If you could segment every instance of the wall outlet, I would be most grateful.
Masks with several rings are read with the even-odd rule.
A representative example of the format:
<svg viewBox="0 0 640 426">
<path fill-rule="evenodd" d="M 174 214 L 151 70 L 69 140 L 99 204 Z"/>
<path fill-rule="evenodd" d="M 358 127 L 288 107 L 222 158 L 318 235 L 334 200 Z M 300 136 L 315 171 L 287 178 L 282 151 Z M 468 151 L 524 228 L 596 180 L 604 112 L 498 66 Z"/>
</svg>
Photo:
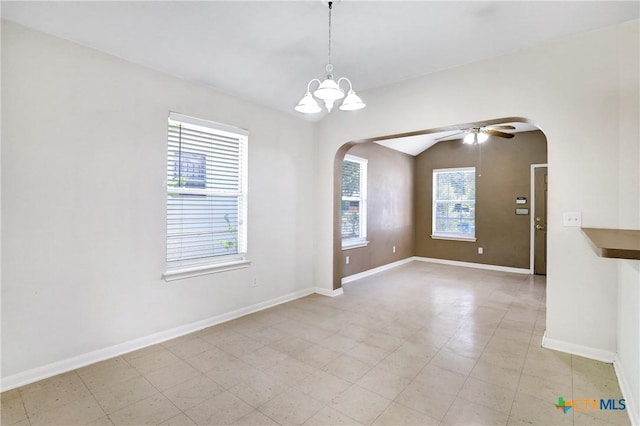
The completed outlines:
<svg viewBox="0 0 640 426">
<path fill-rule="evenodd" d="M 346 256 L 345 259 L 346 264 L 348 265 L 349 263 L 349 256 Z"/>
<path fill-rule="evenodd" d="M 478 254 L 483 254 L 483 247 L 478 247 Z"/>
<path fill-rule="evenodd" d="M 396 253 L 396 246 L 393 246 L 392 248 L 392 252 L 395 253 Z"/>
<path fill-rule="evenodd" d="M 582 225 L 581 216 L 581 212 L 564 212 L 563 215 L 563 226 L 568 227 L 579 227 Z"/>
<path fill-rule="evenodd" d="M 256 287 L 258 286 L 257 277 L 253 276 L 255 277 L 252 277 L 252 282 L 251 280 L 252 286 L 252 287 Z"/>
</svg>

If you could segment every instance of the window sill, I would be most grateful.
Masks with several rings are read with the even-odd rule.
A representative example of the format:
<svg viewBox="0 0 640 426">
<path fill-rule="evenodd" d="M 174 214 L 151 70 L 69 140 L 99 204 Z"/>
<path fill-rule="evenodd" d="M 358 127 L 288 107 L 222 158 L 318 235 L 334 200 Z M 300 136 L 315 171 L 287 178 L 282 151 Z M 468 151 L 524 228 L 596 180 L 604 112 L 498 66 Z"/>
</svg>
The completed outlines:
<svg viewBox="0 0 640 426">
<path fill-rule="evenodd" d="M 238 269 L 247 268 L 251 262 L 250 260 L 242 259 L 243 260 L 238 260 L 215 264 L 197 267 L 178 269 L 167 271 L 161 277 L 167 282 L 204 275 L 229 271 Z"/>
<path fill-rule="evenodd" d="M 467 242 L 475 242 L 478 240 L 474 237 L 463 237 L 451 236 L 435 235 L 431 235 L 431 239 L 442 240 L 460 241 Z"/>
<path fill-rule="evenodd" d="M 369 246 L 367 245 L 371 242 L 364 240 L 360 240 L 358 241 L 350 242 L 342 244 L 342 250 L 346 250 L 364 247 Z"/>
</svg>

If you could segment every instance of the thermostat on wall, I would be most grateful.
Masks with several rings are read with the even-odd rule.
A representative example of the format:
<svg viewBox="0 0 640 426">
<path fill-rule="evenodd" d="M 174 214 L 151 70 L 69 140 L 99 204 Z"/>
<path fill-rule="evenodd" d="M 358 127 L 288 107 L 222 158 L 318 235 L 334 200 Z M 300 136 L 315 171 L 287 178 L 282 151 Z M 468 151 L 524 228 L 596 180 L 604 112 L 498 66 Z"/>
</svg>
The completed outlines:
<svg viewBox="0 0 640 426">
<path fill-rule="evenodd" d="M 528 215 L 529 213 L 529 209 L 527 208 L 518 208 L 515 210 L 515 214 L 518 215 Z"/>
<path fill-rule="evenodd" d="M 527 201 L 526 197 L 517 197 L 516 200 L 516 204 L 526 204 L 527 202 Z"/>
</svg>

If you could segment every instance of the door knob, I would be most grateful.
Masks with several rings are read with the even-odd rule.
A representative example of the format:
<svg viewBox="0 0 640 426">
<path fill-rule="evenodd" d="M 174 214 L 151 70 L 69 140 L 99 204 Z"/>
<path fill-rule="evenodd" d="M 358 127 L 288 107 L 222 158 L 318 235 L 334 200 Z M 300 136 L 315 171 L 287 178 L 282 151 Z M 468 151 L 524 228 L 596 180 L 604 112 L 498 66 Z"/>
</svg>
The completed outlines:
<svg viewBox="0 0 640 426">
<path fill-rule="evenodd" d="M 536 227 L 537 230 L 545 230 L 545 227 L 543 225 L 537 224 Z"/>
</svg>

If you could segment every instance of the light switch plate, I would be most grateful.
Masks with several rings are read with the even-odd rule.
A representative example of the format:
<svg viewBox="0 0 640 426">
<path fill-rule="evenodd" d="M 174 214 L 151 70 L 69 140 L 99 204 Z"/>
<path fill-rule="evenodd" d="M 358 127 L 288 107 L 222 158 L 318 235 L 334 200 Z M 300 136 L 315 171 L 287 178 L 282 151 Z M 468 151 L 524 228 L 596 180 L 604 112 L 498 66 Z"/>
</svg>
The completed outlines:
<svg viewBox="0 0 640 426">
<path fill-rule="evenodd" d="M 581 216 L 581 212 L 564 212 L 563 215 L 563 226 L 568 227 L 580 227 L 582 224 Z"/>
</svg>

